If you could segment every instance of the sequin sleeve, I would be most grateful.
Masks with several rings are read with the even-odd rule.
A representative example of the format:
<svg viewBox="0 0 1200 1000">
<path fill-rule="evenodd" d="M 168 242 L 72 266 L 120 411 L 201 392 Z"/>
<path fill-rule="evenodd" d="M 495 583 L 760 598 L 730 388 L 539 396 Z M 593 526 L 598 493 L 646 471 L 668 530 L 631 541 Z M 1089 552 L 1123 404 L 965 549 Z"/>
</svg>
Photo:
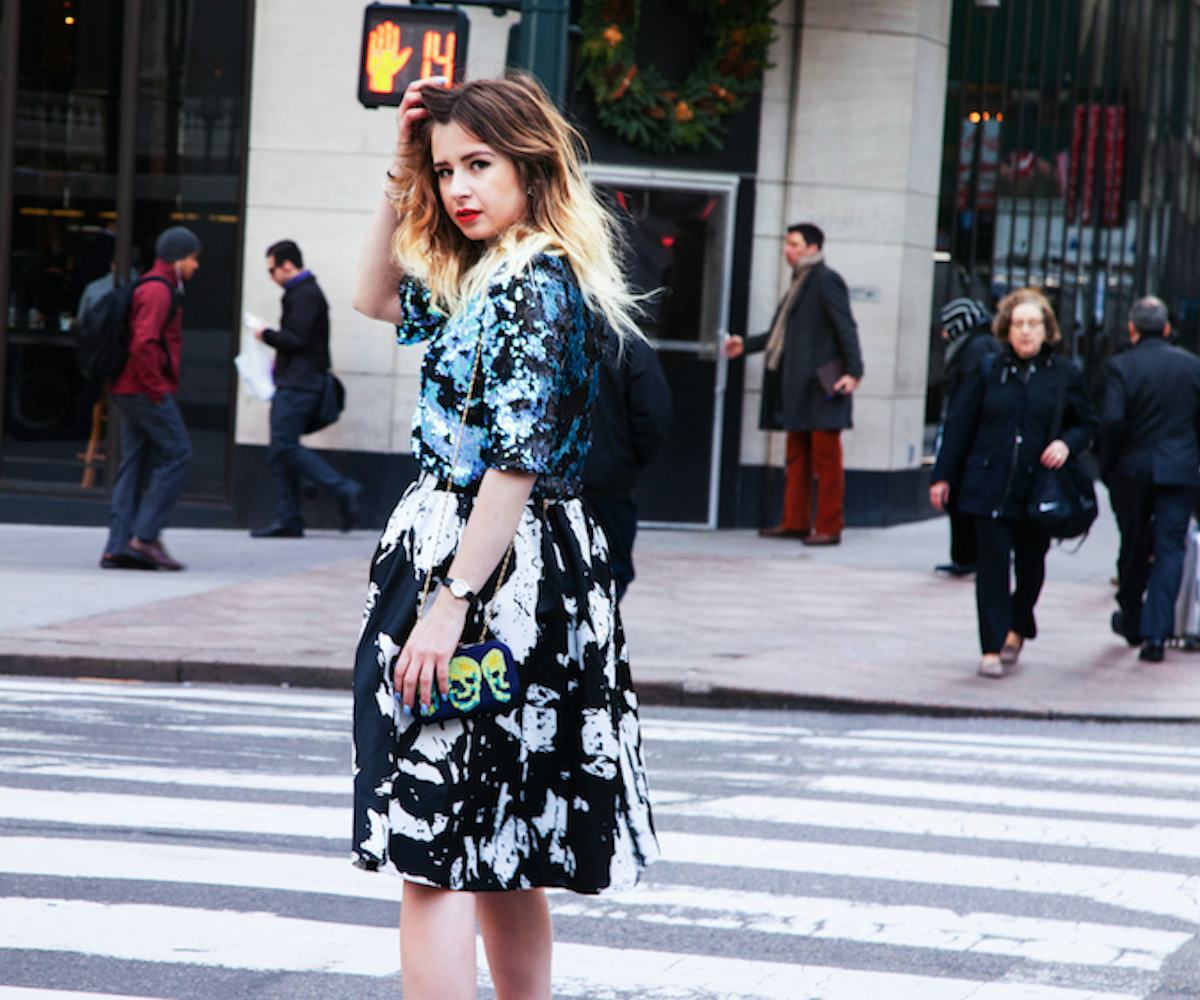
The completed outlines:
<svg viewBox="0 0 1200 1000">
<path fill-rule="evenodd" d="M 432 338 L 440 331 L 445 321 L 446 317 L 433 306 L 430 293 L 426 286 L 415 278 L 404 276 L 400 281 L 398 292 L 401 309 L 401 323 L 396 326 L 397 342 L 402 345 L 415 344 Z"/>
<path fill-rule="evenodd" d="M 569 446 L 572 386 L 588 379 L 582 341 L 586 335 L 579 321 L 578 292 L 563 263 L 542 256 L 519 275 L 496 282 L 490 287 L 485 315 L 484 389 L 483 400 L 487 413 L 487 434 L 480 457 L 485 467 L 543 474 L 556 472 L 564 459 L 564 446 Z"/>
</svg>

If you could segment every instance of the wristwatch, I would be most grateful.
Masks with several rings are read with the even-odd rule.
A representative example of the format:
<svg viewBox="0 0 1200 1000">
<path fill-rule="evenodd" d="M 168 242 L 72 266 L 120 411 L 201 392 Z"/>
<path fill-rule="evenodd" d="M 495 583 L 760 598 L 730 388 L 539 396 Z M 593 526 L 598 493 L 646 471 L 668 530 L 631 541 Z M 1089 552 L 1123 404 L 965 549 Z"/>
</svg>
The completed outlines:
<svg viewBox="0 0 1200 1000">
<path fill-rule="evenodd" d="M 468 584 L 460 579 L 445 577 L 441 581 L 453 598 L 466 600 L 470 606 L 474 606 L 477 601 L 477 596 L 470 588 Z"/>
</svg>

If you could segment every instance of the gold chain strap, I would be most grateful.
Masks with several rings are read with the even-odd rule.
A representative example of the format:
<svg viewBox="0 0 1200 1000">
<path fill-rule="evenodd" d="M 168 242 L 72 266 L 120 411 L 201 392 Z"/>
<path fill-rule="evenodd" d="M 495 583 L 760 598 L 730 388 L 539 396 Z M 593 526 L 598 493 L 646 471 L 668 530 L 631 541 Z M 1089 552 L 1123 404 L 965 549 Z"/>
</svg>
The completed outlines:
<svg viewBox="0 0 1200 1000">
<path fill-rule="evenodd" d="M 459 458 L 468 418 L 468 413 L 479 372 L 483 342 L 482 330 L 475 353 L 471 376 L 464 404 L 449 474 L 446 478 L 444 490 L 449 494 L 453 475 Z M 426 601 L 431 587 L 434 567 L 431 561 L 418 604 L 418 618 L 423 616 Z M 497 584 L 503 581 L 512 557 L 515 539 L 510 542 L 497 579 Z M 447 505 L 443 503 L 436 538 L 440 539 L 444 531 Z M 480 642 L 486 641 L 488 630 L 486 619 L 483 620 Z"/>
</svg>

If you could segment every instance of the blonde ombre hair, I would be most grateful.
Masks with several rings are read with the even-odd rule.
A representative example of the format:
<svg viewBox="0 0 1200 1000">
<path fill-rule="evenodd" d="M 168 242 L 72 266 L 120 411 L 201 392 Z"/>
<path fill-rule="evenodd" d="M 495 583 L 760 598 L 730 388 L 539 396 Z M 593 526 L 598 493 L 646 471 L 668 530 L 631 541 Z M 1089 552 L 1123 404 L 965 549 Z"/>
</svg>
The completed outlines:
<svg viewBox="0 0 1200 1000">
<path fill-rule="evenodd" d="M 501 80 L 476 80 L 451 88 L 425 87 L 421 99 L 430 116 L 414 124 L 409 156 L 396 186 L 402 194 L 393 201 L 398 221 L 392 240 L 392 255 L 399 268 L 426 283 L 436 306 L 450 315 L 485 288 L 499 273 L 519 274 L 539 252 L 561 254 L 569 261 L 588 307 L 603 316 L 619 335 L 641 335 L 634 320 L 638 308 L 618 265 L 619 231 L 583 173 L 581 159 L 584 143 L 578 131 L 568 124 L 532 77 L 518 73 Z M 528 194 L 528 214 L 489 246 L 464 237 L 442 204 L 432 166 L 431 135 L 433 124 L 457 124 L 514 164 Z"/>
</svg>

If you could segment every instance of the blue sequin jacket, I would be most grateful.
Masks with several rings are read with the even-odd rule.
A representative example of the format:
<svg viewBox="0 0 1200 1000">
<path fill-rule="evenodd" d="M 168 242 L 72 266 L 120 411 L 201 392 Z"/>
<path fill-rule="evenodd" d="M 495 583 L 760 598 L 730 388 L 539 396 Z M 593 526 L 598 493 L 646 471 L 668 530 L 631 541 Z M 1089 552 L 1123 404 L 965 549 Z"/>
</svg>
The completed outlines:
<svg viewBox="0 0 1200 1000">
<path fill-rule="evenodd" d="M 585 303 L 569 263 L 562 257 L 544 253 L 535 256 L 522 272 L 494 277 L 485 291 L 449 317 L 433 308 L 429 291 L 419 280 L 405 276 L 399 287 L 402 316 L 396 335 L 400 345 L 429 341 L 422 367 L 420 395 L 413 418 L 412 449 L 423 471 L 464 488 L 474 483 L 490 468 L 538 474 L 535 495 L 553 497 L 579 495 L 581 474 L 591 436 L 591 413 L 596 391 L 600 343 L 598 323 Z M 482 355 L 457 461 L 451 466 L 475 356 L 482 336 Z"/>
</svg>

